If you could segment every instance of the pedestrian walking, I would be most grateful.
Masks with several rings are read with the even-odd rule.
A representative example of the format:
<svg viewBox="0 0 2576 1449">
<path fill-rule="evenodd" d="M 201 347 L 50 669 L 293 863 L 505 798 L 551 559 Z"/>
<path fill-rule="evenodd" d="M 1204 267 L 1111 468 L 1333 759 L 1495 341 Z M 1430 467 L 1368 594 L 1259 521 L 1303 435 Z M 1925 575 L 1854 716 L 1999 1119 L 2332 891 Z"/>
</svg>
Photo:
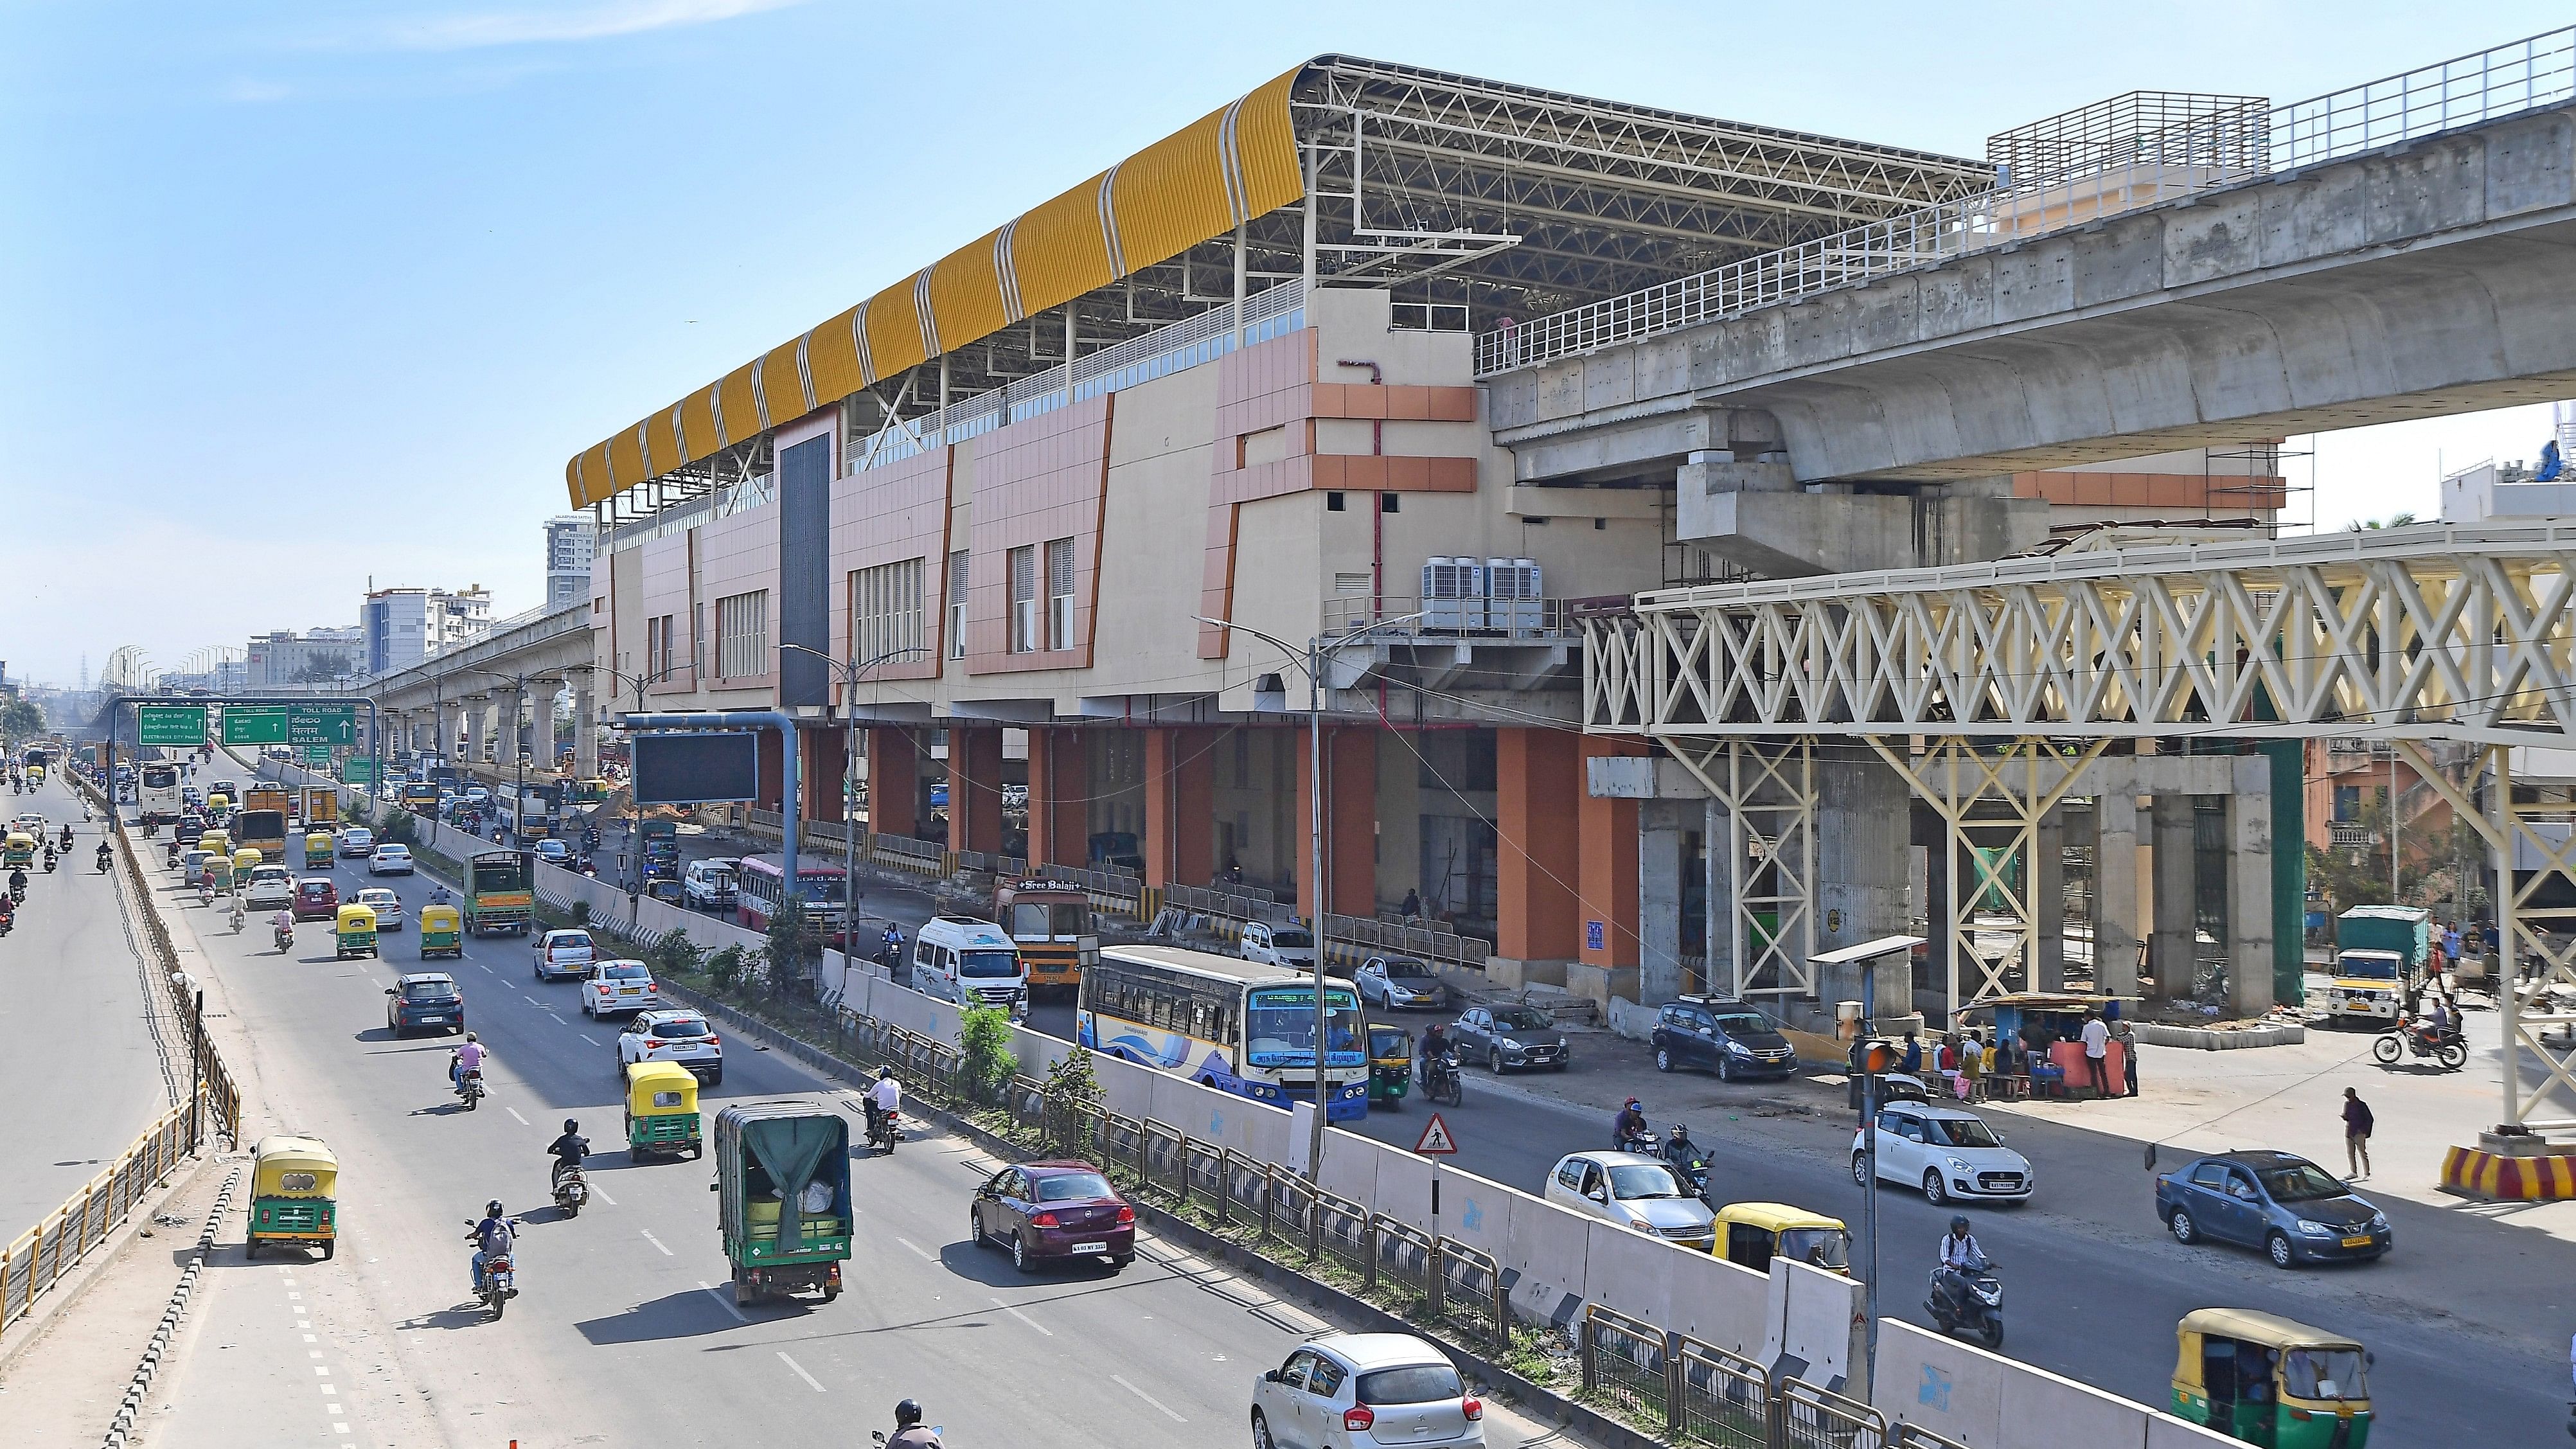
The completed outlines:
<svg viewBox="0 0 2576 1449">
<path fill-rule="evenodd" d="M 2371 1175 L 2368 1142 L 2375 1124 L 2371 1110 L 2354 1087 L 2346 1086 L 2342 1108 L 2348 1156 L 2349 1180 L 2357 1182 Z"/>
<path fill-rule="evenodd" d="M 2080 1033 L 2089 1083 L 2100 1098 L 2112 1097 L 2107 1074 L 2107 1045 L 2109 1033 L 2098 1012 L 2088 1012 Z"/>
<path fill-rule="evenodd" d="M 2133 1098 L 2138 1092 L 2137 1044 L 2131 1023 L 2124 1016 L 2112 1025 L 2111 1037 L 2122 1045 L 2125 1095 Z"/>
</svg>

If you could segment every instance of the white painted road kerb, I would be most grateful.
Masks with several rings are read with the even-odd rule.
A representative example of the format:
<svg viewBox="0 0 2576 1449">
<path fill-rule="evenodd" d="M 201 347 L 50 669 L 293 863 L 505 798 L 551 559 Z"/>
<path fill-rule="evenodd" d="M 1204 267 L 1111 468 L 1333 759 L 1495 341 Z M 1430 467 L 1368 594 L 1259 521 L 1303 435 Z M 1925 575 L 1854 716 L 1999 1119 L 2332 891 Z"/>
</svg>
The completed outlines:
<svg viewBox="0 0 2576 1449">
<path fill-rule="evenodd" d="M 217 1228 L 241 1180 L 244 1170 L 236 1167 L 219 1190 L 210 1209 L 198 1241 L 195 1257 L 184 1271 L 153 1334 L 103 1441 L 103 1449 L 122 1449 L 127 1444 L 142 1403 L 166 1355 L 199 1280 L 208 1254 L 212 1251 Z"/>
</svg>

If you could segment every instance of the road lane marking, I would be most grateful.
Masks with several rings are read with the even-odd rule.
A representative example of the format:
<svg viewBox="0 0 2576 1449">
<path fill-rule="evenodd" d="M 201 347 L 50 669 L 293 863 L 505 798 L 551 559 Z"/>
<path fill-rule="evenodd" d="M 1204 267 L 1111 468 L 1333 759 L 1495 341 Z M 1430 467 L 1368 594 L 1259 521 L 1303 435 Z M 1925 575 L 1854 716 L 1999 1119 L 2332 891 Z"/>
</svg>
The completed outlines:
<svg viewBox="0 0 2576 1449">
<path fill-rule="evenodd" d="M 590 1195 L 597 1198 L 605 1204 L 613 1206 L 617 1205 L 615 1200 L 599 1187 L 594 1186 L 590 1187 Z"/>
<path fill-rule="evenodd" d="M 748 1319 L 731 1300 L 729 1291 L 721 1290 L 701 1280 L 698 1286 L 712 1297 L 730 1314 L 739 1322 L 747 1323 Z"/>
<path fill-rule="evenodd" d="M 779 1351 L 777 1356 L 800 1378 L 817 1393 L 827 1392 L 824 1386 L 784 1351 Z"/>
<path fill-rule="evenodd" d="M 525 996 L 523 993 L 523 998 L 528 1001 L 531 1005 L 537 1006 L 541 1009 L 545 1009 L 545 1004 L 532 996 Z"/>
<path fill-rule="evenodd" d="M 505 1105 L 505 1110 L 523 1125 L 531 1125 L 528 1120 L 518 1113 L 516 1109 Z"/>
<path fill-rule="evenodd" d="M 576 1033 L 587 1043 L 595 1047 L 601 1045 L 585 1033 Z"/>
<path fill-rule="evenodd" d="M 642 1229 L 641 1232 L 644 1237 L 667 1256 L 675 1256 L 670 1249 L 659 1240 L 650 1229 Z"/>
<path fill-rule="evenodd" d="M 926 1261 L 937 1261 L 934 1255 L 926 1251 L 904 1238 L 897 1237 L 896 1241 L 902 1246 L 916 1255 Z"/>
<path fill-rule="evenodd" d="M 1188 1423 L 1186 1419 L 1122 1376 L 1113 1374 L 1111 1380 L 1135 1395 L 1177 1423 Z"/>
<path fill-rule="evenodd" d="M 1039 1324 L 1019 1309 L 1008 1304 L 1000 1298 L 992 1298 L 994 1305 L 1044 1336 L 1053 1337 L 1052 1331 Z"/>
</svg>

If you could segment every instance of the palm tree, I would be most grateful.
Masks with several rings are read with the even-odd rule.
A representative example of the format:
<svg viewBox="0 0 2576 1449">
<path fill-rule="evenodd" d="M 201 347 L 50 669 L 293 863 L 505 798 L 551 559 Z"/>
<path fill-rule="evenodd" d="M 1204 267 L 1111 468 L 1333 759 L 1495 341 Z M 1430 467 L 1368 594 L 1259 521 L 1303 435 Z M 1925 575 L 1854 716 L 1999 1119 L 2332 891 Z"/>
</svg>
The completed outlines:
<svg viewBox="0 0 2576 1449">
<path fill-rule="evenodd" d="M 2410 526 L 2419 521 L 2412 511 L 2401 511 L 2384 520 L 2353 520 L 2347 526 L 2350 531 L 2361 531 Z"/>
</svg>

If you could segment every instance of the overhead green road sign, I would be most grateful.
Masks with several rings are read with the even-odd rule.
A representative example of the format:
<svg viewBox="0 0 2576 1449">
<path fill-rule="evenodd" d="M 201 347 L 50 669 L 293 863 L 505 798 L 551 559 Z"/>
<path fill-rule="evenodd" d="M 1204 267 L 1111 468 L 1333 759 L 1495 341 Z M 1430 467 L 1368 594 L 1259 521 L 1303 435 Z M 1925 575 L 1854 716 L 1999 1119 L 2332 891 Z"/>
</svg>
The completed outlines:
<svg viewBox="0 0 2576 1449">
<path fill-rule="evenodd" d="M 356 707 L 352 705 L 299 705 L 288 706 L 289 718 L 287 742 L 298 745 L 355 747 L 356 739 Z"/>
<path fill-rule="evenodd" d="M 230 705 L 223 707 L 221 720 L 222 742 L 227 745 L 256 745 L 285 744 L 289 742 L 289 724 L 288 705 Z"/>
<path fill-rule="evenodd" d="M 342 775 L 345 782 L 354 785 L 373 785 L 375 760 L 368 756 L 351 756 L 342 762 Z"/>
<path fill-rule="evenodd" d="M 202 745 L 207 737 L 207 710 L 202 706 L 147 706 L 138 706 L 139 744 L 146 746 L 180 746 L 192 748 Z"/>
<path fill-rule="evenodd" d="M 331 762 L 331 747 L 327 745 L 305 745 L 301 747 L 303 762 L 309 766 L 327 767 Z"/>
</svg>

